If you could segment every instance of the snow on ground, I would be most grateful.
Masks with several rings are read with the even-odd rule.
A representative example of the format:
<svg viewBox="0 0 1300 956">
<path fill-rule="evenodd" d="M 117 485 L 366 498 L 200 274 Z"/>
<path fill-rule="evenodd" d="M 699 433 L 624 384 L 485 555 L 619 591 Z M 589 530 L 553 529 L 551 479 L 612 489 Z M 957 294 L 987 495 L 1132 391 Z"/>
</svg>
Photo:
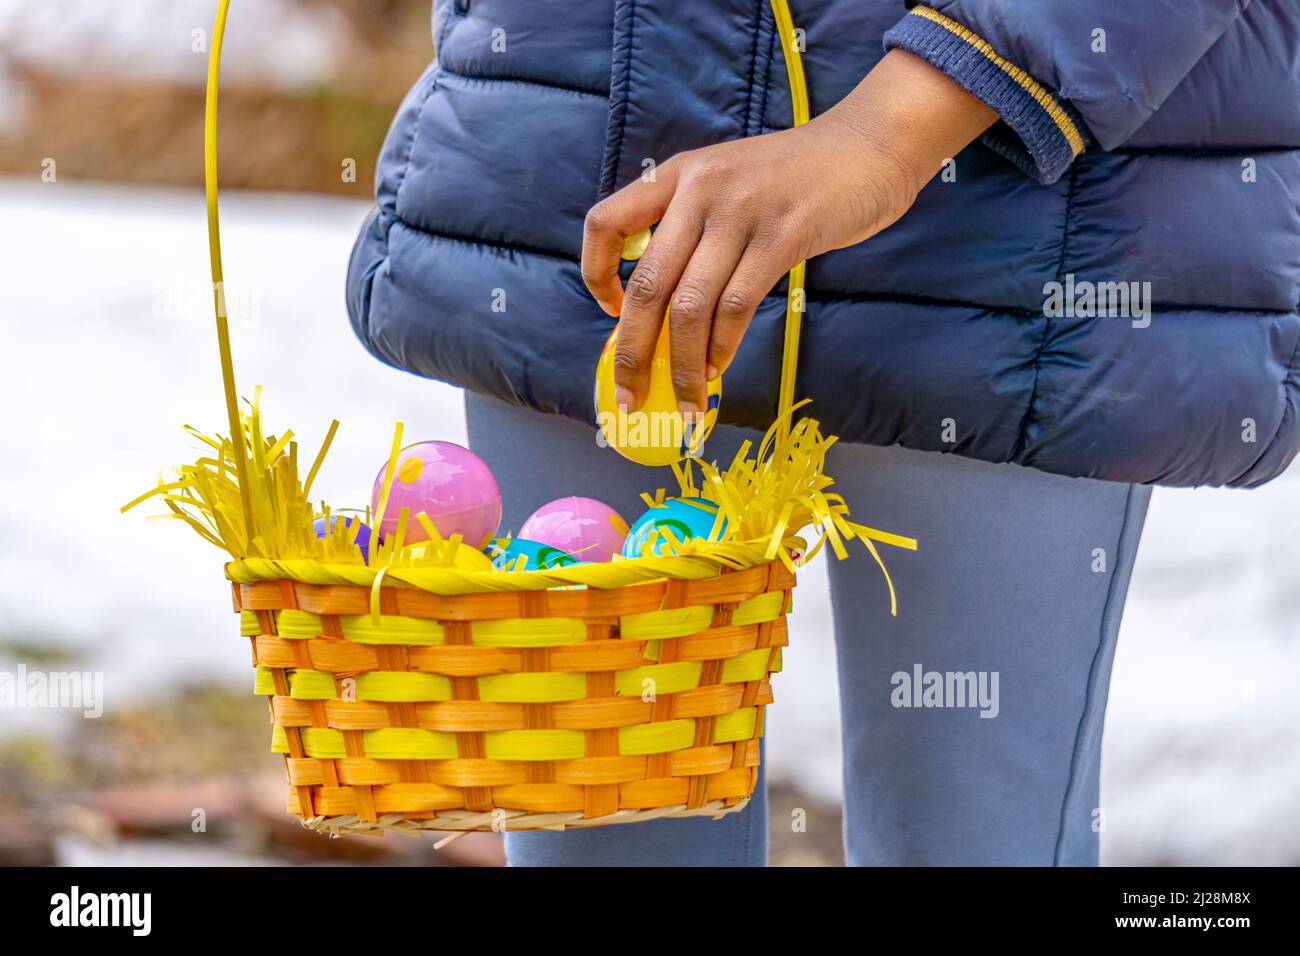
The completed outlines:
<svg viewBox="0 0 1300 956">
<path fill-rule="evenodd" d="M 0 385 L 6 425 L 0 429 L 0 523 L 0 636 L 82 643 L 105 672 L 106 706 L 193 679 L 220 679 L 250 686 L 247 643 L 237 637 L 219 555 L 176 522 L 147 522 L 139 511 L 121 517 L 116 508 L 152 483 L 156 469 L 190 457 L 194 445 L 179 425 L 224 429 L 209 298 L 203 200 L 197 191 L 0 180 L 4 225 L 0 237 L 0 345 L 7 360 Z M 1300 863 L 1300 488 L 1300 470 L 1256 492 L 1160 490 L 1154 497 L 1126 617 L 1113 681 L 1103 776 L 1104 860 L 1110 863 Z M 223 201 L 223 234 L 241 392 L 263 382 L 268 423 L 295 428 L 305 450 L 313 447 L 335 415 L 344 423 L 317 487 L 330 501 L 361 505 L 399 417 L 410 435 L 464 440 L 464 422 L 457 390 L 381 366 L 357 345 L 346 322 L 342 289 L 346 259 L 366 206 L 352 201 L 278 194 L 231 194 Z M 769 724 L 771 773 L 827 798 L 839 792 L 838 703 L 824 573 L 815 566 L 801 580 L 791 647 Z M 61 713 L 0 711 L 0 730 L 21 725 L 55 728 Z"/>
<path fill-rule="evenodd" d="M 222 848 L 199 845 L 194 841 L 179 842 L 161 839 L 148 839 L 102 845 L 74 836 L 59 836 L 56 841 L 56 865 L 71 867 L 202 867 L 215 868 L 255 866 L 259 867 L 286 866 L 285 861 L 271 857 L 260 857 Z"/>
<path fill-rule="evenodd" d="M 215 7 L 213 0 L 134 0 L 130 3 L 87 3 L 82 0 L 0 0 L 0 67 L 5 59 L 53 72 L 72 70 L 127 78 L 176 81 L 200 85 L 204 82 Z M 284 0 L 263 0 L 240 5 L 225 30 L 229 73 L 249 81 L 284 89 L 305 89 L 333 76 L 339 50 L 346 40 L 347 26 L 341 12 L 324 5 L 306 5 Z"/>
<path fill-rule="evenodd" d="M 8 279 L 0 292 L 5 352 L 13 357 L 0 384 L 0 403 L 19 412 L 0 433 L 6 533 L 0 568 L 0 632 L 63 635 L 112 648 L 105 695 L 131 695 L 176 679 L 176 671 L 247 680 L 247 648 L 230 639 L 229 592 L 221 577 L 222 554 L 198 541 L 180 522 L 146 522 L 147 507 L 121 517 L 117 508 L 153 484 L 158 470 L 195 458 L 197 443 L 179 429 L 186 422 L 209 431 L 226 431 L 212 322 L 203 199 L 199 192 L 60 184 L 0 185 L 6 220 L 0 251 Z M 408 435 L 464 440 L 463 416 L 457 391 L 384 367 L 359 348 L 345 319 L 342 288 L 347 254 L 366 207 L 354 202 L 293 195 L 233 195 L 222 203 L 224 254 L 241 395 L 263 383 L 266 423 L 277 432 L 292 426 L 305 453 L 313 455 L 333 416 L 344 422 L 316 486 L 322 496 L 341 505 L 364 506 L 375 469 L 387 456 L 395 420 L 404 420 Z"/>
</svg>

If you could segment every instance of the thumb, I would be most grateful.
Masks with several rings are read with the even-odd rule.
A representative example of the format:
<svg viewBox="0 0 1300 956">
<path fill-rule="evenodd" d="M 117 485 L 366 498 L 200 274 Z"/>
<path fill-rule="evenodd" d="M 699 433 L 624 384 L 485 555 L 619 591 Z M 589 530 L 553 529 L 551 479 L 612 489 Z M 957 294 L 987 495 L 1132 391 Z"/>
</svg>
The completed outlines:
<svg viewBox="0 0 1300 956">
<path fill-rule="evenodd" d="M 619 264 L 627 241 L 660 220 L 670 204 L 676 189 L 676 164 L 670 161 L 654 169 L 651 179 L 643 177 L 614 193 L 594 206 L 586 215 L 581 261 L 581 271 L 584 284 L 604 310 L 613 317 L 620 314 L 623 302 L 623 288 L 618 275 Z"/>
</svg>

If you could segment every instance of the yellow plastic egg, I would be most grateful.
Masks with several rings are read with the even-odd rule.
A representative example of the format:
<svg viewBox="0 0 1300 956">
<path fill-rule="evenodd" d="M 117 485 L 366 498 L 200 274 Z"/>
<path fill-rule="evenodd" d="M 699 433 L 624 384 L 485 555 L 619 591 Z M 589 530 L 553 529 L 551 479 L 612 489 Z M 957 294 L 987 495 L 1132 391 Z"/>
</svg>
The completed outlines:
<svg viewBox="0 0 1300 956">
<path fill-rule="evenodd" d="M 459 569 L 469 571 L 490 571 L 494 570 L 491 559 L 483 552 L 462 542 L 456 552 L 454 559 L 454 566 Z"/>
<path fill-rule="evenodd" d="M 457 547 L 450 566 L 464 571 L 493 571 L 494 567 L 491 559 L 484 553 L 462 542 Z M 409 554 L 417 562 L 423 561 L 428 553 L 428 545 L 420 545 L 410 549 Z M 434 547 L 447 547 L 446 543 Z"/>
<path fill-rule="evenodd" d="M 605 443 L 630 460 L 648 466 L 663 466 L 678 462 L 687 457 L 698 457 L 717 419 L 722 390 L 721 376 L 706 383 L 707 409 L 692 424 L 680 413 L 671 378 L 669 322 L 666 315 L 653 357 L 647 396 L 643 405 L 634 412 L 620 408 L 615 397 L 614 360 L 618 329 L 612 332 L 599 358 L 595 387 L 595 402 L 599 427 Z"/>
</svg>

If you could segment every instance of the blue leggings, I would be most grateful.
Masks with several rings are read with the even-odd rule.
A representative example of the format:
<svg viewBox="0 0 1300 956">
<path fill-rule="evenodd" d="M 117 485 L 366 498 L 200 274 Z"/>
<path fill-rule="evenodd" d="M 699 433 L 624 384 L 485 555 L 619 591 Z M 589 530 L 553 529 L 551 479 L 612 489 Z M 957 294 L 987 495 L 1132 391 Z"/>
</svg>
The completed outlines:
<svg viewBox="0 0 1300 956">
<path fill-rule="evenodd" d="M 849 865 L 1096 865 L 1098 854 L 1098 775 L 1107 692 L 1120 618 L 1150 495 L 1150 488 L 1055 476 L 1013 465 L 994 465 L 949 455 L 841 444 L 832 449 L 827 469 L 860 521 L 920 539 L 917 553 L 886 549 L 901 608 L 890 618 L 887 592 L 873 562 L 864 553 L 829 565 L 842 712 L 844 772 L 844 837 Z M 639 492 L 674 485 L 671 473 L 653 473 L 597 446 L 592 428 L 471 395 L 466 399 L 470 444 L 494 469 L 505 497 L 504 527 L 517 529 L 535 507 L 558 496 L 583 495 L 604 500 L 630 519 L 644 511 Z M 755 866 L 766 863 L 766 802 L 761 782 L 747 810 L 719 820 L 684 819 L 566 831 L 508 834 L 506 844 L 511 865 Z M 709 458 L 728 458 L 751 431 L 719 427 L 708 442 Z M 797 599 L 785 679 L 799 668 Z M 779 703 L 767 717 L 780 719 Z"/>
</svg>

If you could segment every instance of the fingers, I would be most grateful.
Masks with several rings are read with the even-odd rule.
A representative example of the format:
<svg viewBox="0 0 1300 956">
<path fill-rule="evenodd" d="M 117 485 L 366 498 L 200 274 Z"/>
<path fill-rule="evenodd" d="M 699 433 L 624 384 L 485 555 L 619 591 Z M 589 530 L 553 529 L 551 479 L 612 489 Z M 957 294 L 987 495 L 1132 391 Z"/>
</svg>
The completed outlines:
<svg viewBox="0 0 1300 956">
<path fill-rule="evenodd" d="M 706 378 L 711 381 L 721 375 L 731 363 L 759 304 L 786 271 L 786 257 L 769 241 L 754 239 L 746 248 L 742 257 L 718 298 L 713 316 L 710 339 L 707 348 Z"/>
<path fill-rule="evenodd" d="M 706 410 L 706 364 L 715 308 L 744 252 L 743 237 L 710 227 L 705 233 L 693 254 L 671 298 L 669 311 L 672 382 L 680 411 L 689 418 Z"/>
<path fill-rule="evenodd" d="M 775 284 L 798 255 L 753 216 L 753 210 L 721 189 L 735 177 L 720 176 L 686 158 L 675 157 L 658 168 L 655 181 L 638 180 L 594 206 L 585 219 L 581 274 L 587 287 L 605 311 L 620 318 L 614 361 L 616 401 L 629 410 L 638 410 L 644 403 L 662 324 L 668 312 L 673 388 L 681 412 L 690 416 L 707 409 L 707 384 L 730 366 L 761 299 Z M 619 278 L 619 267 L 626 240 L 659 222 L 624 291 Z"/>
<path fill-rule="evenodd" d="M 618 316 L 622 308 L 624 293 L 617 273 L 625 240 L 650 226 L 662 218 L 672 199 L 676 186 L 676 165 L 670 161 L 658 167 L 654 181 L 637 180 L 600 202 L 589 211 L 584 224 L 581 270 L 585 285 L 604 310 L 612 316 Z"/>
<path fill-rule="evenodd" d="M 669 300 L 700 239 L 702 224 L 693 210 L 678 201 L 669 208 L 630 278 L 624 295 L 614 359 L 614 375 L 617 402 L 631 410 L 639 409 L 646 397 L 654 354 Z"/>
</svg>

